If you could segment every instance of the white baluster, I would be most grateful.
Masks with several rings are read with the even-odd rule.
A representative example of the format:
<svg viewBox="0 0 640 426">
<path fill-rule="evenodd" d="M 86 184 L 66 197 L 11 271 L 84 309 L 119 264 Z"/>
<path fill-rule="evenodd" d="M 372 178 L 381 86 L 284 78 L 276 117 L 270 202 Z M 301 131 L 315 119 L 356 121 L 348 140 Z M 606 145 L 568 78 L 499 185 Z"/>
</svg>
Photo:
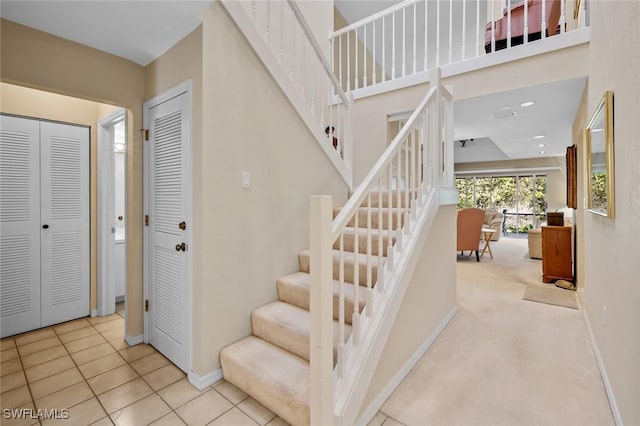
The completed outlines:
<svg viewBox="0 0 640 426">
<path fill-rule="evenodd" d="M 560 26 L 560 34 L 564 34 L 565 33 L 566 19 L 566 10 L 565 1 L 561 1 L 561 11 L 559 24 Z"/>
<path fill-rule="evenodd" d="M 295 31 L 295 16 L 292 12 L 291 17 L 291 32 L 292 46 L 291 57 L 292 55 L 291 63 L 290 78 L 295 88 L 295 71 L 296 57 L 295 52 L 296 54 L 295 42 L 296 38 Z"/>
<path fill-rule="evenodd" d="M 524 24 L 523 31 L 523 43 L 526 44 L 528 43 L 528 36 L 529 32 L 528 25 L 528 1 L 524 1 L 524 21 L 523 26 Z"/>
<path fill-rule="evenodd" d="M 491 52 L 495 52 L 495 15 L 494 13 L 495 3 L 493 0 L 491 3 L 491 14 L 492 18 L 491 29 Z M 527 3 L 525 0 L 525 4 Z"/>
<path fill-rule="evenodd" d="M 254 0 L 252 0 L 251 3 L 250 7 L 252 19 L 254 22 L 255 24 L 256 18 L 256 1 Z"/>
<path fill-rule="evenodd" d="M 395 21 L 396 21 L 395 17 L 395 13 L 394 11 L 391 15 L 392 21 L 392 54 L 392 72 L 391 79 L 394 80 L 396 75 L 395 54 L 395 46 L 396 26 Z"/>
<path fill-rule="evenodd" d="M 286 3 L 287 2 L 282 1 L 281 4 L 280 28 L 280 45 L 279 54 L 278 58 L 280 65 L 284 67 L 284 61 L 283 63 L 284 57 L 284 10 Z"/>
<path fill-rule="evenodd" d="M 351 91 L 351 80 L 350 59 L 350 32 L 347 32 L 346 43 L 347 41 L 347 91 Z"/>
<path fill-rule="evenodd" d="M 425 10 L 424 17 L 425 26 L 424 33 L 424 71 L 427 71 L 428 67 L 428 35 L 427 37 L 428 31 L 428 0 L 425 0 L 424 3 Z"/>
<path fill-rule="evenodd" d="M 386 210 L 388 218 L 387 219 L 387 231 L 389 234 L 387 249 L 387 260 L 386 264 L 388 268 L 393 268 L 392 245 L 392 240 L 391 236 L 393 235 L 392 212 L 393 212 L 392 191 L 392 161 L 389 161 L 388 169 L 387 174 L 388 179 L 387 200 L 387 206 Z"/>
<path fill-rule="evenodd" d="M 462 43 L 461 56 L 461 60 L 465 60 L 466 38 L 466 0 L 462 0 L 463 13 L 462 22 Z"/>
<path fill-rule="evenodd" d="M 440 5 L 441 1 L 437 1 L 436 4 L 437 5 L 436 12 L 436 67 L 439 67 L 440 63 L 440 9 Z"/>
<path fill-rule="evenodd" d="M 582 1 L 580 5 L 580 10 L 579 14 L 580 24 L 579 23 L 580 28 L 586 27 L 587 25 L 587 18 L 586 1 Z"/>
<path fill-rule="evenodd" d="M 371 235 L 372 231 L 371 204 L 371 193 L 369 192 L 367 199 L 367 220 L 366 263 L 366 270 L 367 278 L 366 276 L 367 290 L 367 306 L 366 308 L 368 316 L 371 316 L 372 311 L 372 307 L 369 305 L 371 301 L 370 298 L 372 286 L 373 285 L 372 278 L 372 240 Z"/>
<path fill-rule="evenodd" d="M 401 209 L 401 179 L 402 175 L 401 160 L 401 150 L 399 150 L 396 155 L 396 171 L 397 169 L 396 178 L 396 203 L 397 201 L 396 210 L 396 229 L 401 229 L 401 217 L 402 217 L 400 209 Z"/>
<path fill-rule="evenodd" d="M 355 52 L 354 58 L 355 62 L 355 77 L 354 90 L 357 90 L 359 87 L 359 81 L 358 64 L 359 60 L 358 55 L 358 28 L 354 28 L 354 42 L 355 48 L 354 46 Z"/>
<path fill-rule="evenodd" d="M 373 51 L 372 56 L 372 85 L 375 85 L 377 83 L 376 64 L 376 21 L 373 21 L 372 26 L 372 36 L 373 40 L 372 42 L 373 46 L 372 47 Z"/>
<path fill-rule="evenodd" d="M 382 47 L 382 61 L 381 66 L 382 78 L 382 82 L 386 82 L 386 64 L 385 60 L 386 60 L 385 54 L 386 40 L 385 33 L 386 35 L 385 29 L 385 25 L 386 17 L 382 17 L 382 35 L 381 39 Z"/>
<path fill-rule="evenodd" d="M 338 355 L 337 364 L 339 377 L 344 376 L 344 353 L 345 331 L 345 307 L 344 284 L 344 235 L 343 232 L 340 237 L 339 277 L 339 301 L 338 305 L 339 339 L 338 350 L 337 357 Z"/>
<path fill-rule="evenodd" d="M 546 38 L 547 27 L 546 16 L 546 5 L 547 1 L 545 0 L 543 1 L 542 2 L 542 11 L 541 32 L 542 36 L 541 34 L 542 39 Z"/>
<path fill-rule="evenodd" d="M 406 21 L 406 8 L 403 8 L 402 11 L 402 77 L 406 76 Z"/>
<path fill-rule="evenodd" d="M 476 56 L 477 58 L 480 54 L 481 37 L 482 31 L 480 27 L 480 0 L 477 0 L 476 5 Z"/>
<path fill-rule="evenodd" d="M 383 209 L 382 190 L 382 179 L 381 175 L 378 179 L 378 203 L 377 201 L 378 209 L 378 270 L 378 274 L 380 271 L 380 266 L 382 265 L 383 249 L 383 218 L 382 213 Z M 378 284 L 380 281 L 380 275 L 378 275 Z"/>
<path fill-rule="evenodd" d="M 342 57 L 342 35 L 340 35 L 339 38 L 339 78 L 341 86 L 341 87 L 344 91 L 346 88 L 343 78 Z"/>
<path fill-rule="evenodd" d="M 271 0 L 266 0 L 266 39 L 268 45 L 270 43 L 271 23 Z"/>
<path fill-rule="evenodd" d="M 453 0 L 450 0 L 449 15 L 449 59 L 448 63 L 450 64 L 452 63 L 453 43 Z"/>
<path fill-rule="evenodd" d="M 511 48 L 511 0 L 507 0 L 507 48 Z"/>
<path fill-rule="evenodd" d="M 417 36 L 417 29 L 416 25 L 417 17 L 417 4 L 418 3 L 414 2 L 413 7 L 413 72 L 411 73 L 415 74 L 417 71 L 416 66 L 417 68 L 417 61 L 416 54 L 417 48 L 416 44 Z"/>
<path fill-rule="evenodd" d="M 352 321 L 352 336 L 354 345 L 358 345 L 360 340 L 360 334 L 359 319 L 360 315 L 359 298 L 359 266 L 358 262 L 359 244 L 359 238 L 355 237 L 354 240 L 353 274 L 354 294 L 354 303 Z M 354 224 L 355 232 L 357 233 L 359 226 L 359 208 L 357 208 L 354 217 Z"/>
<path fill-rule="evenodd" d="M 366 23 L 363 27 L 364 32 L 363 37 L 363 63 L 364 61 L 363 68 L 363 87 L 367 87 L 367 64 L 368 60 L 367 59 L 367 32 Z"/>
<path fill-rule="evenodd" d="M 410 139 L 409 134 L 403 143 L 404 165 L 404 205 L 406 209 L 409 205 L 410 178 L 409 161 L 409 145 Z M 405 221 L 405 228 L 409 224 Z"/>
</svg>

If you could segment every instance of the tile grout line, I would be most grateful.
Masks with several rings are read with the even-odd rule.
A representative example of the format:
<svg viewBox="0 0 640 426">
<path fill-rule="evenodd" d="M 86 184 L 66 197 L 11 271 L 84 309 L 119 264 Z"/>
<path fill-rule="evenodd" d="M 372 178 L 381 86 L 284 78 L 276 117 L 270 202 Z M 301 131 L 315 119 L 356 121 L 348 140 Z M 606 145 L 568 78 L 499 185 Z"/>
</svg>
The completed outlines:
<svg viewBox="0 0 640 426">
<path fill-rule="evenodd" d="M 31 404 L 37 411 L 37 409 L 31 388 L 30 383 L 27 376 L 26 371 L 22 362 L 22 356 L 20 353 L 19 347 L 14 337 L 14 342 L 18 356 L 18 360 L 22 369 L 23 370 L 21 370 L 24 376 L 27 388 L 28 391 L 31 398 Z M 42 423 L 38 417 L 37 422 L 37 424 L 42 425 Z M 35 424 L 34 422 L 32 425 Z"/>
</svg>

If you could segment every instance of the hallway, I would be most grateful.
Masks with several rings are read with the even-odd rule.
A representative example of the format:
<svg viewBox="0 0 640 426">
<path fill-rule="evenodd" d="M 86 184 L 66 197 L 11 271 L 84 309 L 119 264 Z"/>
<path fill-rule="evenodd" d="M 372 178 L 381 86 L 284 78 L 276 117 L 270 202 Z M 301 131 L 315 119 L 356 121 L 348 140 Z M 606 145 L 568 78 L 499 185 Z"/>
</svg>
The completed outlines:
<svg viewBox="0 0 640 426">
<path fill-rule="evenodd" d="M 384 404 L 370 425 L 385 425 L 500 426 L 555 425 L 606 426 L 615 424 L 592 349 L 582 311 L 522 300 L 527 283 L 541 283 L 541 261 L 528 258 L 527 239 L 504 238 L 492 243 L 494 259 L 489 259 L 488 252 L 478 264 L 474 257 L 458 257 L 457 267 L 458 281 L 457 294 L 458 312 L 438 339 Z"/>
</svg>

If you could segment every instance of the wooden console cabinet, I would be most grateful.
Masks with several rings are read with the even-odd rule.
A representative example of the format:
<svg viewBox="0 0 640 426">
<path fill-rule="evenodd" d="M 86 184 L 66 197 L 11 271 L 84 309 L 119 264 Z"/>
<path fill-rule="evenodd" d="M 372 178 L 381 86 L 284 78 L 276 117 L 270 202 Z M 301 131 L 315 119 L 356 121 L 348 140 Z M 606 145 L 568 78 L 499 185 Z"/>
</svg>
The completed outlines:
<svg viewBox="0 0 640 426">
<path fill-rule="evenodd" d="M 543 282 L 547 283 L 551 283 L 561 279 L 573 282 L 572 247 L 572 227 L 568 226 L 542 226 L 542 258 Z"/>
</svg>

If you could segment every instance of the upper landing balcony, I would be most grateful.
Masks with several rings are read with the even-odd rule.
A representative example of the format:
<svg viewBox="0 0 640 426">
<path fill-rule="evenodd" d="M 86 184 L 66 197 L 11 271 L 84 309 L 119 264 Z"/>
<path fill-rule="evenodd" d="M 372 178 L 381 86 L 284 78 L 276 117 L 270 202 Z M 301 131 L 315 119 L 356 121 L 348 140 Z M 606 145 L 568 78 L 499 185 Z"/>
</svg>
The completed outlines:
<svg viewBox="0 0 640 426">
<path fill-rule="evenodd" d="M 575 46 L 589 42 L 588 13 L 588 0 L 406 0 L 379 11 L 380 2 L 361 2 L 350 0 L 336 0 L 336 30 L 330 37 L 333 53 L 333 69 L 345 91 L 352 91 L 355 99 L 428 82 L 429 69 L 441 66 L 443 78 L 449 77 Z"/>
</svg>

